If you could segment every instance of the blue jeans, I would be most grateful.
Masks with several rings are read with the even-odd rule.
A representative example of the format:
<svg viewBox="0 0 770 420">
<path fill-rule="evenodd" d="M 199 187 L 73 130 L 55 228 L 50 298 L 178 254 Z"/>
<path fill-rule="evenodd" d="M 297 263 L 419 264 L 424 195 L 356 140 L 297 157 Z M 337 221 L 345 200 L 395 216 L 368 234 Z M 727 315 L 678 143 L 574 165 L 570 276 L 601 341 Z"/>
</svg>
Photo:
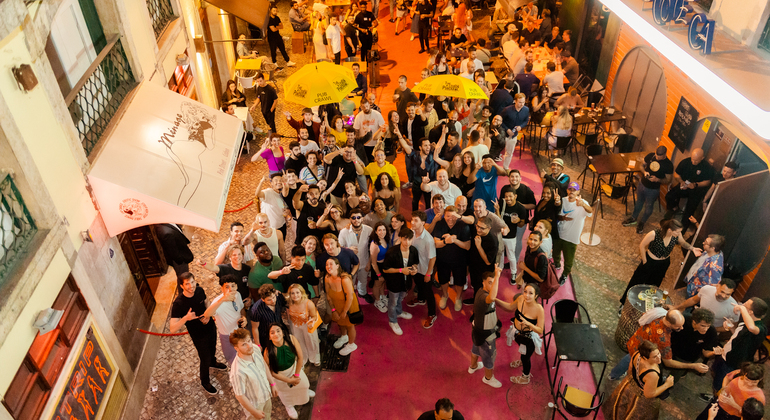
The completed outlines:
<svg viewBox="0 0 770 420">
<path fill-rule="evenodd" d="M 618 379 L 622 375 L 627 372 L 630 365 L 631 357 L 629 354 L 623 356 L 615 367 L 613 367 L 610 373 L 610 378 Z"/>
<path fill-rule="evenodd" d="M 494 365 L 496 357 L 496 340 L 486 341 L 480 346 L 472 345 L 471 353 L 479 357 L 485 369 L 494 369 Z"/>
<path fill-rule="evenodd" d="M 660 193 L 660 189 L 651 189 L 644 186 L 640 180 L 637 187 L 637 195 L 632 217 L 640 223 L 645 223 L 652 213 L 656 201 L 658 200 Z M 641 216 L 641 218 L 638 218 L 641 211 L 644 206 L 644 211 Z"/>
<path fill-rule="evenodd" d="M 406 292 L 400 292 L 396 293 L 392 292 L 389 292 L 388 301 L 388 314 L 389 322 L 393 323 L 397 323 L 398 317 L 403 311 L 402 302 L 405 296 L 406 296 Z"/>
</svg>

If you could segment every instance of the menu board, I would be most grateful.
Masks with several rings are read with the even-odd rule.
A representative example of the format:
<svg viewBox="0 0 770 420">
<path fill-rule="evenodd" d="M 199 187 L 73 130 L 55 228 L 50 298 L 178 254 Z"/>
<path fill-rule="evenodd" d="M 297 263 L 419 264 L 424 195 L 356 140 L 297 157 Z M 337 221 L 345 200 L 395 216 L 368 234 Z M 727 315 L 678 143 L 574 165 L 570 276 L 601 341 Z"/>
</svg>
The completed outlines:
<svg viewBox="0 0 770 420">
<path fill-rule="evenodd" d="M 53 415 L 53 420 L 68 420 L 72 419 L 85 420 L 94 419 L 104 401 L 105 392 L 110 381 L 110 377 L 113 373 L 113 368 L 102 349 L 94 334 L 93 327 L 89 327 L 84 343 L 80 349 L 72 371 L 67 380 L 65 389 L 60 397 Z"/>
<path fill-rule="evenodd" d="M 681 152 L 685 152 L 688 147 L 693 136 L 699 115 L 698 111 L 682 96 L 671 125 L 668 136 Z"/>
</svg>

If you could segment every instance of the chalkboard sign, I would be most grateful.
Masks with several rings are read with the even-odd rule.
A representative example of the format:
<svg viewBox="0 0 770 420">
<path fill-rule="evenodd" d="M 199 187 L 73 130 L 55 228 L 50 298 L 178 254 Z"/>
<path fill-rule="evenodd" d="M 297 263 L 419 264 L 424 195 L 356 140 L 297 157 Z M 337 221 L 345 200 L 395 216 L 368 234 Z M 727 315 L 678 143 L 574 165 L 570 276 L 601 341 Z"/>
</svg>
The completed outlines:
<svg viewBox="0 0 770 420">
<path fill-rule="evenodd" d="M 113 368 L 103 351 L 93 332 L 93 326 L 88 331 L 85 341 L 79 352 L 74 366 L 67 381 L 67 385 L 59 399 L 53 420 L 69 420 L 74 418 L 85 420 L 94 419 L 104 401 L 105 393 L 113 372 Z"/>
<path fill-rule="evenodd" d="M 699 112 L 683 97 L 681 97 L 678 107 L 670 128 L 668 136 L 681 152 L 685 152 L 689 145 L 692 138 L 699 115 Z"/>
</svg>

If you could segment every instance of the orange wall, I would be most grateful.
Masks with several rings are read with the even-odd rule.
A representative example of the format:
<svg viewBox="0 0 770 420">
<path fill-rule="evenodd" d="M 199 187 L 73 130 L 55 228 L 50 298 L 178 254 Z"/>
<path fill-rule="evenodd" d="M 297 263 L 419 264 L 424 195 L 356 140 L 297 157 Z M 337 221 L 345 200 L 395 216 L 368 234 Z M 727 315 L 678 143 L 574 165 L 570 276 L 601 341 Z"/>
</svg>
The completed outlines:
<svg viewBox="0 0 770 420">
<path fill-rule="evenodd" d="M 700 118 L 715 116 L 731 123 L 738 127 L 743 127 L 742 123 L 726 108 L 717 102 L 698 85 L 691 81 L 688 76 L 664 57 L 658 55 L 664 71 L 667 93 L 667 109 L 664 129 L 661 135 L 661 144 L 668 148 L 670 156 L 675 147 L 673 143 L 668 137 L 668 132 L 680 100 L 683 95 L 699 112 Z M 605 101 L 609 106 L 615 76 L 622 60 L 632 48 L 639 46 L 653 47 L 627 25 L 623 25 L 621 29 L 615 52 L 613 57 L 606 89 Z M 757 270 L 755 269 L 745 277 L 743 282 L 735 293 L 736 298 L 742 298 L 752 281 Z M 760 137 L 746 139 L 740 138 L 745 142 L 753 142 L 766 149 L 766 143 Z M 747 133 L 750 130 L 743 128 Z"/>
</svg>

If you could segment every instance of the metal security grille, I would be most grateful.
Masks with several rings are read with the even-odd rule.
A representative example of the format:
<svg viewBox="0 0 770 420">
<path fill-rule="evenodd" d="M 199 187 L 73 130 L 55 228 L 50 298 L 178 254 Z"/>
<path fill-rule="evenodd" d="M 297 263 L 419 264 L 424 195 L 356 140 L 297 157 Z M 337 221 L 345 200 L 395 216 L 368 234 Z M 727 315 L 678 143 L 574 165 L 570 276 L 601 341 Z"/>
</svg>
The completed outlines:
<svg viewBox="0 0 770 420">
<path fill-rule="evenodd" d="M 173 9 L 169 0 L 147 0 L 146 2 L 152 21 L 153 29 L 157 40 L 161 35 L 168 24 L 174 17 Z"/>
<path fill-rule="evenodd" d="M 25 205 L 23 200 L 10 175 L 6 175 L 0 182 L 0 283 L 2 283 L 6 276 L 23 254 L 28 244 L 37 230 L 36 226 Z"/>
<path fill-rule="evenodd" d="M 758 43 L 758 47 L 766 51 L 770 51 L 770 17 L 768 20 L 763 31 Z"/>
<path fill-rule="evenodd" d="M 67 97 L 64 99 L 79 134 L 82 145 L 87 155 L 90 155 L 126 96 L 137 84 L 119 37 L 115 36 L 102 51 Z"/>
</svg>

